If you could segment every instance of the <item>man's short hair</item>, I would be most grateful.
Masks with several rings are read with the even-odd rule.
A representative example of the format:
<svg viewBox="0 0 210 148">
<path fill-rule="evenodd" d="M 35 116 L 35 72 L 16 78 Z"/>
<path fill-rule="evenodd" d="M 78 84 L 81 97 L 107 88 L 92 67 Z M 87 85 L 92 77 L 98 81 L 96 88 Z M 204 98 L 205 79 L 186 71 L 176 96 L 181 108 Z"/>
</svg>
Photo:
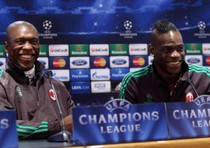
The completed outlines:
<svg viewBox="0 0 210 148">
<path fill-rule="evenodd" d="M 155 22 L 152 26 L 152 31 L 155 31 L 159 33 L 166 33 L 172 30 L 173 31 L 178 31 L 177 27 L 171 22 L 170 21 L 166 19 L 161 19 L 163 20 L 159 20 Z"/>
</svg>

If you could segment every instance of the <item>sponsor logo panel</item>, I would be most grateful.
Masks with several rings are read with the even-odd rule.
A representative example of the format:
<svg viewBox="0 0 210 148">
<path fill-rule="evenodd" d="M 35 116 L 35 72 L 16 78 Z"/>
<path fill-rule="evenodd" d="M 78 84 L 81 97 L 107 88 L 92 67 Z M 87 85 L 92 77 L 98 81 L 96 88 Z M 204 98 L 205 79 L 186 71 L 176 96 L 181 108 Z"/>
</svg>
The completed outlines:
<svg viewBox="0 0 210 148">
<path fill-rule="evenodd" d="M 111 71 L 111 80 L 122 80 L 125 75 L 129 72 L 129 68 L 112 68 Z"/>
<path fill-rule="evenodd" d="M 49 56 L 69 56 L 69 49 L 68 44 L 53 44 L 49 45 Z"/>
<path fill-rule="evenodd" d="M 202 54 L 202 44 L 194 43 L 188 43 L 190 44 L 185 44 L 185 51 L 186 55 L 195 55 Z"/>
<path fill-rule="evenodd" d="M 90 64 L 91 68 L 105 68 L 109 67 L 109 57 L 107 56 L 102 56 L 104 57 L 100 56 L 91 56 L 90 59 Z"/>
<path fill-rule="evenodd" d="M 91 84 L 91 92 L 94 93 L 107 93 L 111 92 L 111 82 L 109 81 L 92 81 Z"/>
<path fill-rule="evenodd" d="M 111 68 L 124 67 L 129 67 L 129 61 L 128 56 L 110 56 L 110 66 Z"/>
<path fill-rule="evenodd" d="M 70 88 L 71 94 L 79 94 L 90 93 L 90 82 L 71 82 L 70 84 Z"/>
<path fill-rule="evenodd" d="M 202 55 L 187 55 L 185 56 L 185 60 L 188 64 L 192 64 L 203 65 L 203 59 Z"/>
<path fill-rule="evenodd" d="M 147 55 L 143 55 L 141 56 L 130 56 L 129 60 L 130 66 L 131 67 L 144 67 L 148 65 L 148 56 Z"/>
<path fill-rule="evenodd" d="M 206 66 L 210 66 L 210 54 L 208 55 L 203 55 L 203 65 Z"/>
<path fill-rule="evenodd" d="M 90 44 L 90 49 L 89 47 L 90 51 L 90 55 L 93 56 L 108 56 L 109 54 L 109 45 L 107 44 Z"/>
<path fill-rule="evenodd" d="M 202 50 L 203 54 L 205 54 L 210 55 L 210 43 L 205 43 L 203 44 L 202 45 Z"/>
<path fill-rule="evenodd" d="M 47 57 L 39 57 L 37 60 L 41 62 L 45 67 L 45 69 L 49 69 L 49 58 Z"/>
<path fill-rule="evenodd" d="M 70 55 L 73 56 L 88 56 L 89 54 L 89 45 L 87 44 L 72 44 L 69 46 L 70 48 L 69 52 L 70 50 Z"/>
<path fill-rule="evenodd" d="M 154 56 L 153 55 L 149 55 L 148 58 L 148 64 L 152 64 L 153 60 L 154 60 Z"/>
<path fill-rule="evenodd" d="M 130 72 L 137 71 L 137 70 L 141 70 L 143 68 L 130 68 Z"/>
<path fill-rule="evenodd" d="M 69 70 L 51 70 L 53 73 L 53 78 L 54 78 L 61 81 L 70 81 L 70 74 Z"/>
<path fill-rule="evenodd" d="M 41 44 L 40 47 L 39 55 L 40 57 L 44 57 L 49 56 L 48 47 L 48 45 Z"/>
<path fill-rule="evenodd" d="M 128 55 L 128 44 L 110 44 L 110 55 Z"/>
<path fill-rule="evenodd" d="M 147 55 L 148 53 L 148 49 L 147 46 L 148 48 L 147 44 L 129 44 L 129 55 Z"/>
<path fill-rule="evenodd" d="M 72 69 L 77 68 L 90 68 L 90 63 L 89 59 L 90 61 L 89 57 L 70 57 L 70 68 L 74 68 Z"/>
<path fill-rule="evenodd" d="M 5 69 L 6 63 L 6 58 L 0 58 L 0 69 Z"/>
<path fill-rule="evenodd" d="M 0 45 L 0 57 L 5 57 L 6 55 L 4 45 Z"/>
<path fill-rule="evenodd" d="M 88 69 L 74 69 L 70 70 L 70 77 L 71 81 L 85 81 L 90 80 L 90 70 Z"/>
<path fill-rule="evenodd" d="M 108 69 L 92 69 L 90 70 L 91 76 L 91 80 L 110 80 L 110 69 L 106 68 Z"/>
<path fill-rule="evenodd" d="M 49 57 L 49 65 L 50 67 L 48 68 L 53 69 L 68 69 L 69 67 L 69 57 Z"/>
</svg>

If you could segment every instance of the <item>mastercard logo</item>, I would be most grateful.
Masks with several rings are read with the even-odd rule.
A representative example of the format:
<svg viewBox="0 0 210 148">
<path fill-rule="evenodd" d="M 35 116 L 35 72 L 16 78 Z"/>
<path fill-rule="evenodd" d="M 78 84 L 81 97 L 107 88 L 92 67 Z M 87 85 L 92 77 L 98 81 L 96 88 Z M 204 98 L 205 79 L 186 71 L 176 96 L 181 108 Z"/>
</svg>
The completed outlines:
<svg viewBox="0 0 210 148">
<path fill-rule="evenodd" d="M 54 59 L 53 62 L 53 66 L 56 68 L 61 68 L 65 67 L 66 63 L 67 62 L 63 59 Z"/>
<path fill-rule="evenodd" d="M 145 63 L 145 59 L 141 57 L 139 58 L 138 59 L 137 57 L 133 59 L 133 65 L 136 66 L 143 66 Z"/>
<path fill-rule="evenodd" d="M 206 62 L 209 66 L 210 64 L 210 57 L 207 57 L 206 60 Z"/>
<path fill-rule="evenodd" d="M 106 60 L 103 58 L 95 58 L 93 62 L 94 62 L 94 66 L 97 67 L 104 67 L 106 64 Z"/>
</svg>

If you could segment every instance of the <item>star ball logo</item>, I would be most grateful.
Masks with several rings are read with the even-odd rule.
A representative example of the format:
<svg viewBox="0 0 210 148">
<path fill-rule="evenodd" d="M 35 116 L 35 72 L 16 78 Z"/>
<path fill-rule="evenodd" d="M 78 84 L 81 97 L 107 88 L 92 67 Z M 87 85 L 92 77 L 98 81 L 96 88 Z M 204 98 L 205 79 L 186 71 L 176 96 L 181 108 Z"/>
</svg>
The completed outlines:
<svg viewBox="0 0 210 148">
<path fill-rule="evenodd" d="M 46 20 L 42 22 L 42 26 L 44 29 L 44 33 L 39 33 L 39 36 L 42 37 L 44 38 L 42 39 L 53 39 L 53 37 L 57 37 L 57 34 L 55 33 L 51 33 L 51 30 L 49 29 L 52 29 L 53 25 L 51 21 L 50 20 Z"/>
<path fill-rule="evenodd" d="M 198 22 L 198 27 L 200 30 L 204 30 L 206 27 L 206 26 L 205 22 L 201 21 Z"/>
<path fill-rule="evenodd" d="M 125 38 L 134 38 L 132 37 L 137 36 L 137 33 L 132 33 L 131 30 L 133 26 L 133 24 L 130 20 L 126 20 L 123 25 L 124 25 L 125 30 L 126 28 L 125 33 L 120 33 L 120 36 L 123 36 Z"/>
<path fill-rule="evenodd" d="M 198 33 L 194 33 L 194 36 L 197 36 L 199 38 L 206 38 L 210 36 L 210 33 L 207 33 L 205 32 L 206 24 L 204 21 L 199 21 L 197 27 L 199 28 L 199 32 Z"/>
<path fill-rule="evenodd" d="M 43 28 L 46 30 L 50 30 L 52 27 L 52 22 L 48 20 L 45 20 L 43 23 Z"/>
<path fill-rule="evenodd" d="M 126 30 L 130 30 L 132 27 L 132 22 L 128 20 L 124 22 L 124 26 Z"/>
</svg>

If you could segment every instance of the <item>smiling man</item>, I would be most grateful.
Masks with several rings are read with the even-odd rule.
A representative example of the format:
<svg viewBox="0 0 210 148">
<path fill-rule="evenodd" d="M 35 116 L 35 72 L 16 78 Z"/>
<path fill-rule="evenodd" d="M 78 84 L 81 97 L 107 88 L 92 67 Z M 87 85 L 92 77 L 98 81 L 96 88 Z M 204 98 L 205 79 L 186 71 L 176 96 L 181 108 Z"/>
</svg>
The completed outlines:
<svg viewBox="0 0 210 148">
<path fill-rule="evenodd" d="M 43 72 L 45 68 L 43 64 L 37 60 L 39 53 L 39 42 L 38 31 L 31 23 L 23 21 L 17 21 L 10 24 L 7 29 L 6 32 L 5 50 L 8 54 L 6 70 L 0 70 L 0 110 L 16 110 L 16 118 L 18 135 L 19 139 L 43 139 L 47 138 L 57 132 L 61 131 L 63 123 L 59 109 L 55 99 L 55 95 L 56 93 L 60 105 L 60 109 L 63 113 L 64 123 L 67 130 L 72 131 L 72 122 L 71 111 L 73 103 L 71 96 L 63 83 L 52 78 L 47 75 Z"/>
<path fill-rule="evenodd" d="M 123 79 L 120 91 L 120 98 L 126 99 L 132 103 L 139 103 L 162 102 L 177 102 L 181 101 L 188 102 L 193 101 L 197 96 L 206 94 L 210 95 L 210 70 L 206 67 L 195 65 L 188 65 L 184 60 L 184 45 L 181 33 L 180 32 L 175 25 L 167 20 L 158 20 L 153 24 L 152 28 L 151 39 L 151 46 L 149 47 L 150 53 L 154 56 L 154 60 L 152 64 L 140 70 L 128 73 Z"/>
</svg>

